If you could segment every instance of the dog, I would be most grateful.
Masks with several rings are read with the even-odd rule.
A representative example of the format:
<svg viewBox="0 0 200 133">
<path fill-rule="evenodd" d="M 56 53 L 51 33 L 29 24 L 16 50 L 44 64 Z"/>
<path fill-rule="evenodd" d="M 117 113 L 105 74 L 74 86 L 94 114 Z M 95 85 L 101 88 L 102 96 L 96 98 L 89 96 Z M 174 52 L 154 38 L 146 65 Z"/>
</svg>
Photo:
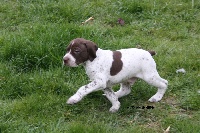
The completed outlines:
<svg viewBox="0 0 200 133">
<path fill-rule="evenodd" d="M 63 64 L 70 67 L 76 67 L 82 64 L 84 67 L 87 74 L 91 81 L 90 83 L 79 88 L 77 92 L 67 100 L 67 104 L 74 104 L 80 101 L 84 97 L 88 94 L 95 91 L 102 90 L 107 98 L 111 102 L 112 106 L 109 111 L 112 112 L 117 112 L 120 107 L 120 103 L 118 99 L 124 96 L 129 94 L 131 91 L 131 87 L 135 82 L 138 78 L 143 80 L 149 84 L 158 88 L 157 93 L 148 100 L 151 102 L 157 102 L 161 100 L 163 96 L 166 91 L 168 85 L 168 81 L 160 77 L 156 69 L 156 64 L 152 56 L 156 54 L 155 51 L 148 51 L 141 49 L 134 48 L 124 49 L 114 51 L 101 49 L 93 42 L 89 40 L 82 38 L 77 38 L 72 40 L 66 50 L 67 52 L 63 58 Z M 112 90 L 112 86 L 120 83 L 120 89 L 115 92 Z"/>
</svg>

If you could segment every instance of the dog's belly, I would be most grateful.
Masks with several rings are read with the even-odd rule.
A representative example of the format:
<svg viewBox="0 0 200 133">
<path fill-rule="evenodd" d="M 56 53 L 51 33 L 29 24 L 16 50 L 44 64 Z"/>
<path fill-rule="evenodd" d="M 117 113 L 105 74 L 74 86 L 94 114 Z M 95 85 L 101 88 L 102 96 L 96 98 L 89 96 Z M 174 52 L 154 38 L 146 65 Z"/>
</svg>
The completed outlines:
<svg viewBox="0 0 200 133">
<path fill-rule="evenodd" d="M 126 73 L 120 74 L 120 73 L 114 76 L 110 76 L 107 82 L 107 85 L 108 87 L 113 85 L 125 82 L 128 82 L 128 80 L 134 77 L 140 77 L 138 75 L 140 74 L 135 73 L 132 71 L 131 73 L 131 71 Z"/>
</svg>

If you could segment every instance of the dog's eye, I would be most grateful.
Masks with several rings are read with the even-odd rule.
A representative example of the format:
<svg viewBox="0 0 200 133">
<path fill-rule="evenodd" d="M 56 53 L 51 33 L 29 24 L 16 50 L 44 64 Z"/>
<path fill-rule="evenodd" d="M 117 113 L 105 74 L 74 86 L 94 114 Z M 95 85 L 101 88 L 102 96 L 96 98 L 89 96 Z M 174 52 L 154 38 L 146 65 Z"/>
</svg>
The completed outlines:
<svg viewBox="0 0 200 133">
<path fill-rule="evenodd" d="M 81 52 L 77 49 L 75 49 L 74 52 L 76 54 L 80 53 Z"/>
<path fill-rule="evenodd" d="M 75 54 L 79 54 L 81 51 L 81 49 L 77 47 L 73 47 L 75 48 L 72 48 L 72 52 Z"/>
</svg>

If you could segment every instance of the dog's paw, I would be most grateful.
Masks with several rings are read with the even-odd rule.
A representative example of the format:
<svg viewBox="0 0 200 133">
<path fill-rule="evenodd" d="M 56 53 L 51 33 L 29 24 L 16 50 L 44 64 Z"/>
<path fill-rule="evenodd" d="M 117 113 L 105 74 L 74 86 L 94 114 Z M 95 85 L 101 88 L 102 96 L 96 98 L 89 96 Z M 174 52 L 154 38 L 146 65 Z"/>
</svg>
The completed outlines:
<svg viewBox="0 0 200 133">
<path fill-rule="evenodd" d="M 112 106 L 109 110 L 109 112 L 114 113 L 118 111 L 118 109 L 113 107 Z"/>
<path fill-rule="evenodd" d="M 117 102 L 116 104 L 111 107 L 109 111 L 112 113 L 114 113 L 118 111 L 120 107 L 120 102 Z"/>
<path fill-rule="evenodd" d="M 158 102 L 162 99 L 162 95 L 155 94 L 155 95 L 151 97 L 148 101 L 151 102 Z"/>
<path fill-rule="evenodd" d="M 74 96 L 70 97 L 67 101 L 67 104 L 74 104 L 80 101 L 82 99 L 78 96 Z"/>
</svg>

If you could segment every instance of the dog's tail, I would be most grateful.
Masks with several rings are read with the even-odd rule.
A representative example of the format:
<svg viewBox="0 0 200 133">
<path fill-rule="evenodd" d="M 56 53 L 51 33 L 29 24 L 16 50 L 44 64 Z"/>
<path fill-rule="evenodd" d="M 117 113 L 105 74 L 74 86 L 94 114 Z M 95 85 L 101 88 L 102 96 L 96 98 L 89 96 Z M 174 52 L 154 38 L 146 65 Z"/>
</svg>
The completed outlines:
<svg viewBox="0 0 200 133">
<path fill-rule="evenodd" d="M 148 51 L 151 55 L 152 56 L 156 55 L 156 52 L 154 51 L 148 50 Z"/>
</svg>

